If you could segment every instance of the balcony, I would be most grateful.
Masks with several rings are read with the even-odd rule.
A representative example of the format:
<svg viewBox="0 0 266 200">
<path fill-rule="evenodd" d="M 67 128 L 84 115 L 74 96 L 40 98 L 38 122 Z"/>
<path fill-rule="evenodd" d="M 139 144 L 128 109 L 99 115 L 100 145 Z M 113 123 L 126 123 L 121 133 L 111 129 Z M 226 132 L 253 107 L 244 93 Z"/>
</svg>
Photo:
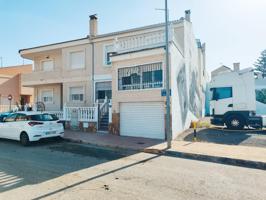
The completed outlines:
<svg viewBox="0 0 266 200">
<path fill-rule="evenodd" d="M 165 35 L 164 31 L 155 31 L 157 32 L 153 32 L 136 35 L 128 37 L 120 38 L 116 40 L 114 44 L 115 48 L 115 51 L 118 53 L 122 53 L 140 50 L 143 49 L 159 47 L 165 45 Z"/>
<path fill-rule="evenodd" d="M 39 71 L 34 71 L 34 72 L 27 74 L 22 74 L 21 77 L 21 82 L 22 86 L 28 87 L 38 85 L 49 84 L 62 83 L 63 79 L 62 81 L 61 73 L 58 71 L 49 72 Z"/>
</svg>

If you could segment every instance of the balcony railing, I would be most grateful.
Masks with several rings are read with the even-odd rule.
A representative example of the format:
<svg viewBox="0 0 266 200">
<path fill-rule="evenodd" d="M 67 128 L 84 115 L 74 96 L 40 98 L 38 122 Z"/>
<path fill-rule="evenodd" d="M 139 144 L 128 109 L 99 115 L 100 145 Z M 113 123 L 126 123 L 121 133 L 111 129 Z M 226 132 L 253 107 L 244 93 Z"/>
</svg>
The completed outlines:
<svg viewBox="0 0 266 200">
<path fill-rule="evenodd" d="M 122 38 L 117 39 L 115 42 L 115 51 L 119 53 L 123 53 L 124 52 L 137 50 L 141 49 L 150 48 L 161 46 L 165 44 L 165 35 L 164 31 L 158 31 L 154 32 L 146 33 L 128 37 Z"/>
</svg>

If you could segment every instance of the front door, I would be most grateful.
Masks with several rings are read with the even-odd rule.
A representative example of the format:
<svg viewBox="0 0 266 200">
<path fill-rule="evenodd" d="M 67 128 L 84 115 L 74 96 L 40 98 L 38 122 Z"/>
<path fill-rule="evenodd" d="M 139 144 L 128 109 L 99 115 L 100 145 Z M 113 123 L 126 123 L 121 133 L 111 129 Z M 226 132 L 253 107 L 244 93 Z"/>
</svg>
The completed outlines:
<svg viewBox="0 0 266 200">
<path fill-rule="evenodd" d="M 105 98 L 109 99 L 108 100 L 112 99 L 112 85 L 111 81 L 107 81 L 105 82 L 97 82 L 95 85 L 95 101 L 98 101 L 100 103 L 104 102 Z"/>
</svg>

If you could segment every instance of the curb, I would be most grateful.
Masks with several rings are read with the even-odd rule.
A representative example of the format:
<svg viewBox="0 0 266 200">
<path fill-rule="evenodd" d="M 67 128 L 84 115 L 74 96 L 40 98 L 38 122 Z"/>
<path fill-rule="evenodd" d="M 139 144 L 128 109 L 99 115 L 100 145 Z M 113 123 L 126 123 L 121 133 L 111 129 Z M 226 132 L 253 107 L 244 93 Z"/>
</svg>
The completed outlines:
<svg viewBox="0 0 266 200">
<path fill-rule="evenodd" d="M 164 155 L 169 156 L 187 159 L 196 160 L 200 161 L 211 162 L 221 164 L 231 165 L 234 166 L 250 168 L 255 169 L 266 170 L 266 163 L 264 162 L 257 161 L 245 160 L 233 158 L 224 157 L 214 156 L 199 154 L 190 153 L 182 152 L 167 150 Z"/>
<path fill-rule="evenodd" d="M 84 142 L 81 140 L 66 138 L 62 138 L 64 139 L 64 141 L 75 143 L 90 145 L 98 148 L 107 148 L 114 151 L 127 154 L 133 153 L 140 152 L 144 151 L 144 149 L 139 150 L 135 149 L 123 148 L 118 146 L 104 145 L 100 145 L 93 143 L 88 142 Z M 124 152 L 121 152 L 122 151 Z"/>
<path fill-rule="evenodd" d="M 250 168 L 255 169 L 266 170 L 266 164 L 265 162 L 246 160 L 224 157 L 214 156 L 199 154 L 182 152 L 169 150 L 151 149 L 152 148 L 140 149 L 136 149 L 122 148 L 118 146 L 104 145 L 99 145 L 87 142 L 82 142 L 82 140 L 77 140 L 68 138 L 64 138 L 65 141 L 76 143 L 92 145 L 93 146 L 103 148 L 108 148 L 115 151 L 122 151 L 125 153 L 134 153 L 141 152 L 160 155 L 173 157 L 201 161 L 210 162 L 214 163 L 230 165 L 234 166 Z"/>
</svg>

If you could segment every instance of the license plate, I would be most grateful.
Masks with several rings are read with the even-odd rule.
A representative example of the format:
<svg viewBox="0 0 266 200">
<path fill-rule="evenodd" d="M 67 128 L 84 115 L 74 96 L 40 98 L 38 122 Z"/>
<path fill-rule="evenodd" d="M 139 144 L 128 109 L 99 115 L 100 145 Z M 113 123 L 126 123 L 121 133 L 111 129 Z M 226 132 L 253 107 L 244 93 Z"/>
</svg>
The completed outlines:
<svg viewBox="0 0 266 200">
<path fill-rule="evenodd" d="M 56 134 L 56 131 L 50 131 L 45 133 L 47 134 L 45 135 L 49 135 Z"/>
</svg>

